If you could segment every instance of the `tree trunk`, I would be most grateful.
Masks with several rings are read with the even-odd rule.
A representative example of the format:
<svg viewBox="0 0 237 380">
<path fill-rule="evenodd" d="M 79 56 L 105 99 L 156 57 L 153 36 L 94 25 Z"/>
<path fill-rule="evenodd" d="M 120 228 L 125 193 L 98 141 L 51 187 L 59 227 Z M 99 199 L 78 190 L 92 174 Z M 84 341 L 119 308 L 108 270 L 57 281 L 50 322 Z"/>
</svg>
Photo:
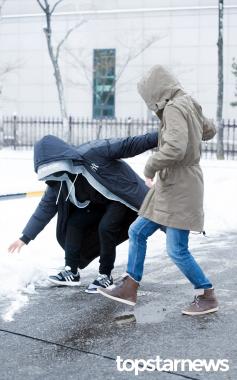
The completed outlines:
<svg viewBox="0 0 237 380">
<path fill-rule="evenodd" d="M 224 4 L 224 0 L 219 0 L 218 23 L 218 44 L 217 42 L 218 50 L 218 84 L 217 107 L 217 115 L 216 113 L 217 125 L 218 129 L 217 130 L 217 159 L 224 159 L 224 154 L 223 131 L 223 124 L 222 120 L 223 106 L 223 24 Z"/>
<path fill-rule="evenodd" d="M 54 75 L 56 83 L 58 95 L 59 102 L 61 115 L 63 123 L 63 127 L 67 132 L 67 136 L 65 136 L 68 142 L 69 137 L 68 135 L 69 121 L 66 107 L 66 103 L 64 95 L 64 88 L 60 70 L 58 63 L 56 60 L 52 60 L 53 65 L 54 69 Z"/>
<path fill-rule="evenodd" d="M 2 106 L 2 85 L 0 81 L 0 150 L 3 146 L 3 121 Z"/>
<path fill-rule="evenodd" d="M 47 26 L 44 30 L 46 37 L 48 50 L 49 54 L 53 67 L 55 80 L 56 82 L 58 96 L 61 116 L 62 118 L 63 126 L 63 130 L 67 132 L 64 133 L 64 137 L 68 143 L 70 138 L 69 133 L 69 120 L 66 107 L 66 103 L 64 93 L 64 89 L 63 82 L 59 65 L 56 55 L 53 50 L 52 39 L 51 18 L 52 14 L 50 13 L 49 8 L 45 10 Z"/>
</svg>

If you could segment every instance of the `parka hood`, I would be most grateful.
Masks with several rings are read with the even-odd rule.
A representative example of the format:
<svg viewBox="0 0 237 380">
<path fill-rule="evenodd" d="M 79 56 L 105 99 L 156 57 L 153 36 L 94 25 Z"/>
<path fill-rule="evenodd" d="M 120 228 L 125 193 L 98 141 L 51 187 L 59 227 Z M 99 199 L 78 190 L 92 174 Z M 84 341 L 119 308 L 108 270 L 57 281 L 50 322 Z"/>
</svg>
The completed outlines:
<svg viewBox="0 0 237 380">
<path fill-rule="evenodd" d="M 168 100 L 172 99 L 176 92 L 182 89 L 182 87 L 178 80 L 164 67 L 160 65 L 154 65 L 148 72 L 137 84 L 138 91 L 150 110 L 156 112 L 163 109 Z"/>
<path fill-rule="evenodd" d="M 68 144 L 59 138 L 55 136 L 51 135 L 47 135 L 37 142 L 34 146 L 34 168 L 36 173 L 38 173 L 39 169 L 49 167 L 47 168 L 51 168 L 47 175 L 60 170 L 68 170 L 72 164 L 72 160 L 81 161 L 82 159 L 81 155 L 77 148 Z"/>
</svg>

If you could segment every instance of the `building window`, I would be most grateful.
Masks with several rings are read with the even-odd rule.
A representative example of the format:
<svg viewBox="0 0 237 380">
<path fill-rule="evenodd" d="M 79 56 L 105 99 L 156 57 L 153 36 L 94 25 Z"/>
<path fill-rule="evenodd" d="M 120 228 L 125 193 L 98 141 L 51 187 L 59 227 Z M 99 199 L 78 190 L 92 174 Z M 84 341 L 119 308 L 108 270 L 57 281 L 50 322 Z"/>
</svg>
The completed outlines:
<svg viewBox="0 0 237 380">
<path fill-rule="evenodd" d="M 93 117 L 96 118 L 114 118 L 115 114 L 115 49 L 94 49 L 93 66 Z"/>
</svg>

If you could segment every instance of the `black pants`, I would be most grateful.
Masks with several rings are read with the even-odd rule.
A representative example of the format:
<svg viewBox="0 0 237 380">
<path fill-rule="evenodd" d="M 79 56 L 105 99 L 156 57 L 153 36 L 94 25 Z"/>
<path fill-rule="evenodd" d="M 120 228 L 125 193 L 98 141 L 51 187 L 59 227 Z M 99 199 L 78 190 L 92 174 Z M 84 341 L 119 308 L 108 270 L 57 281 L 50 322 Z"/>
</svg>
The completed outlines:
<svg viewBox="0 0 237 380">
<path fill-rule="evenodd" d="M 100 264 L 99 271 L 100 273 L 109 275 L 114 267 L 114 264 L 116 256 L 116 242 L 120 232 L 121 226 L 127 212 L 127 207 L 119 202 L 112 201 L 104 206 L 89 205 L 89 206 L 83 209 L 75 208 L 74 209 L 68 219 L 65 246 L 65 264 L 71 267 L 73 273 L 76 273 L 78 266 L 80 251 L 85 232 L 89 234 L 89 227 L 95 224 L 98 224 L 98 229 L 100 245 Z"/>
</svg>

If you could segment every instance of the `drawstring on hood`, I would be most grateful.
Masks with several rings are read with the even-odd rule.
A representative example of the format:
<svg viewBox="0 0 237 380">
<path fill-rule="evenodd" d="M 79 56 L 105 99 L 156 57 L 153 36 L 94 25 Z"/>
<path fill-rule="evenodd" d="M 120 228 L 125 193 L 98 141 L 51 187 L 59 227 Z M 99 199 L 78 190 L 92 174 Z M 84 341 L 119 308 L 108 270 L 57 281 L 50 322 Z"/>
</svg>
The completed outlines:
<svg viewBox="0 0 237 380">
<path fill-rule="evenodd" d="M 65 201 L 67 201 L 74 186 L 79 174 L 77 173 L 75 178 L 73 182 L 70 187 L 68 194 Z"/>
<path fill-rule="evenodd" d="M 66 203 L 69 197 L 70 199 L 70 201 L 78 207 L 80 208 L 84 208 L 87 207 L 90 202 L 89 200 L 87 201 L 81 202 L 76 199 L 75 192 L 75 183 L 80 173 L 78 173 L 76 174 L 74 179 L 72 183 L 69 177 L 65 172 L 64 174 L 60 175 L 60 177 L 55 175 L 55 174 L 50 175 L 47 179 L 60 182 L 60 186 L 57 197 L 56 204 L 57 205 L 58 203 L 64 181 L 66 184 L 68 189 L 68 193 L 65 201 Z"/>
<path fill-rule="evenodd" d="M 58 203 L 59 197 L 61 192 L 63 180 L 62 182 L 61 180 L 60 187 L 57 197 L 56 202 L 56 206 Z"/>
<path fill-rule="evenodd" d="M 52 135 L 46 135 L 34 145 L 34 167 L 40 181 L 53 181 L 57 183 L 55 187 L 56 191 L 55 195 L 55 199 L 58 204 L 66 199 L 79 208 L 84 208 L 89 205 L 90 200 L 80 202 L 77 198 L 76 193 L 78 180 L 80 175 L 86 178 L 90 185 L 105 197 L 105 198 L 122 203 L 131 209 L 137 212 L 147 189 L 143 181 L 141 182 L 139 177 L 134 173 L 135 178 L 134 187 L 137 196 L 130 191 L 128 195 L 125 186 L 117 187 L 114 180 L 109 180 L 110 170 L 110 165 L 103 168 L 102 172 L 109 173 L 108 178 L 104 178 L 101 174 L 95 171 L 93 165 L 98 166 L 94 161 L 97 150 L 103 152 L 103 160 L 106 160 L 106 154 L 110 160 L 108 153 L 108 144 L 114 144 L 114 140 L 105 140 L 89 142 L 76 147 L 71 145 Z M 149 136 L 135 137 L 144 142 L 145 146 L 153 147 L 157 145 L 157 137 L 152 134 Z M 126 171 L 130 173 L 130 168 L 121 160 L 115 160 L 115 167 L 127 168 Z M 143 151 L 143 143 L 130 148 L 132 152 Z M 123 139 L 118 139 L 119 150 L 123 143 Z M 75 178 L 78 174 L 77 183 Z M 70 175 L 74 175 L 73 179 Z"/>
</svg>

